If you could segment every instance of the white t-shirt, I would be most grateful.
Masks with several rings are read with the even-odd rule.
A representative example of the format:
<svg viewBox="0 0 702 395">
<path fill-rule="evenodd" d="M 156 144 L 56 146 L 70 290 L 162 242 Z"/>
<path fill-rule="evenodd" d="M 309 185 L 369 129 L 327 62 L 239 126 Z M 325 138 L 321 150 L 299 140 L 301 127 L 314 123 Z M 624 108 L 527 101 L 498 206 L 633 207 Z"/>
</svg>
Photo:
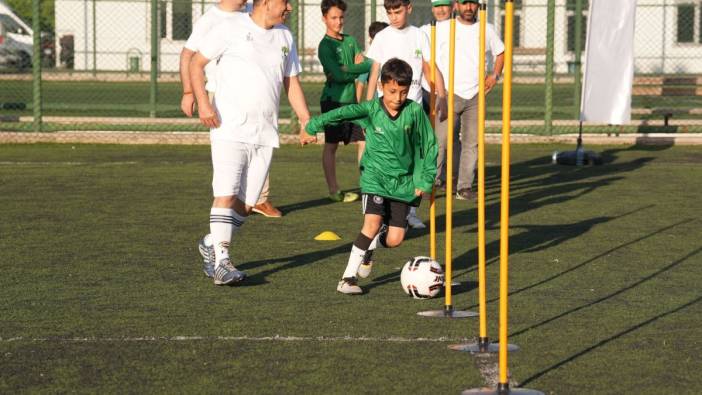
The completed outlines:
<svg viewBox="0 0 702 395">
<path fill-rule="evenodd" d="M 468 26 L 456 20 L 455 64 L 454 75 L 454 94 L 464 99 L 471 99 L 478 93 L 479 87 L 478 73 L 479 61 L 479 35 L 480 29 L 478 21 Z M 450 20 L 437 22 L 437 45 L 436 49 L 437 65 L 444 77 L 444 81 L 448 88 L 449 80 L 449 50 Z M 504 45 L 496 33 L 492 24 L 487 23 L 486 28 L 486 53 L 492 53 L 493 59 L 504 51 Z"/>
<path fill-rule="evenodd" d="M 219 59 L 215 79 L 217 86 L 215 94 L 215 106 L 221 121 L 220 127 L 211 130 L 211 139 L 234 141 L 273 147 L 279 147 L 278 126 L 279 101 L 283 78 L 299 75 L 301 68 L 292 35 L 285 25 L 277 25 L 270 29 L 265 29 L 254 23 L 249 14 L 240 13 L 217 25 L 206 34 L 199 52 L 208 59 Z"/>
<path fill-rule="evenodd" d="M 430 46 L 429 39 L 425 33 L 418 28 L 410 25 L 401 30 L 389 26 L 381 31 L 375 36 L 366 56 L 371 59 L 380 64 L 380 69 L 384 65 L 386 61 L 392 58 L 398 58 L 405 61 L 411 66 L 413 73 L 412 83 L 408 94 L 408 98 L 420 104 L 422 103 L 422 94 L 420 85 L 420 81 L 423 77 L 422 65 L 424 61 L 430 62 Z M 379 90 L 379 95 L 382 96 L 382 91 Z M 380 82 L 378 86 L 380 89 Z"/>
<path fill-rule="evenodd" d="M 212 6 L 195 22 L 191 34 L 185 44 L 185 48 L 194 52 L 198 52 L 203 43 L 204 37 L 212 28 L 220 22 L 238 13 L 245 12 L 247 13 L 251 11 L 251 4 L 247 3 L 244 10 L 231 12 L 221 10 L 217 5 Z M 207 82 L 206 87 L 207 91 L 211 92 L 215 92 L 215 83 L 214 78 L 217 62 L 214 61 L 207 64 L 205 68 L 205 73 Z"/>
<path fill-rule="evenodd" d="M 420 30 L 425 33 L 428 39 L 429 39 L 430 50 L 431 52 L 431 24 L 425 24 L 420 27 Z M 430 91 L 430 87 L 428 81 L 429 76 L 425 76 L 428 78 L 422 78 L 421 83 L 422 88 L 426 91 L 428 92 Z"/>
</svg>

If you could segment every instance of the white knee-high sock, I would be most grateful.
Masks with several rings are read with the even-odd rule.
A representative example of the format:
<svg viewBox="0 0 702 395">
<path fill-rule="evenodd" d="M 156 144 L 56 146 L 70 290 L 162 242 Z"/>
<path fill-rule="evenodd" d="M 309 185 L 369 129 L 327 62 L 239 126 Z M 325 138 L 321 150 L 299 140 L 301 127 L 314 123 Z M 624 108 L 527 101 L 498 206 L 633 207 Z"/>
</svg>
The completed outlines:
<svg viewBox="0 0 702 395">
<path fill-rule="evenodd" d="M 342 278 L 356 277 L 358 270 L 360 266 L 363 261 L 366 251 L 361 249 L 354 245 L 352 248 L 347 265 Z"/>
<path fill-rule="evenodd" d="M 233 209 L 225 208 L 212 208 L 210 215 L 210 228 L 211 236 L 215 251 L 216 263 L 216 268 L 223 259 L 229 258 L 229 247 L 231 240 L 233 234 L 243 225 L 245 218 L 236 213 Z"/>
<path fill-rule="evenodd" d="M 360 232 L 352 247 L 348 262 L 342 278 L 356 277 L 359 268 L 363 261 L 367 251 L 372 241 L 369 237 L 366 236 Z"/>
</svg>

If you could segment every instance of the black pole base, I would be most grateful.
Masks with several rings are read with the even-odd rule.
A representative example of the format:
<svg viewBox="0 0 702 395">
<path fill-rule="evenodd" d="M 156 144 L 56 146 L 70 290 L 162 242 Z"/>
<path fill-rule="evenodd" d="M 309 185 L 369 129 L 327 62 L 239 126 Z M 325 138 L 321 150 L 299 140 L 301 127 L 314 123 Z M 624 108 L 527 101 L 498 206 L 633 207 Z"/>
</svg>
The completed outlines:
<svg viewBox="0 0 702 395">
<path fill-rule="evenodd" d="M 460 311 L 454 310 L 452 305 L 445 305 L 443 310 L 435 310 L 418 312 L 417 314 L 421 316 L 428 317 L 451 318 L 463 318 L 476 317 L 480 314 L 470 311 Z"/>
<path fill-rule="evenodd" d="M 493 354 L 499 352 L 499 343 L 491 343 L 487 337 L 483 338 L 479 338 L 478 343 L 463 344 L 449 345 L 448 348 L 455 351 L 468 352 L 472 354 Z M 512 344 L 507 345 L 508 352 L 514 352 L 519 351 L 519 346 Z"/>
<path fill-rule="evenodd" d="M 577 166 L 594 165 L 602 165 L 603 163 L 602 157 L 597 153 L 593 151 L 586 151 L 580 145 L 575 151 L 566 151 L 562 152 L 556 151 L 552 154 L 552 164 Z"/>
<path fill-rule="evenodd" d="M 464 390 L 461 394 L 468 395 L 508 395 L 512 394 L 519 395 L 544 395 L 544 393 L 539 391 L 535 390 L 520 388 L 509 388 L 508 384 L 503 384 L 499 383 L 497 388 L 481 388 Z"/>
</svg>

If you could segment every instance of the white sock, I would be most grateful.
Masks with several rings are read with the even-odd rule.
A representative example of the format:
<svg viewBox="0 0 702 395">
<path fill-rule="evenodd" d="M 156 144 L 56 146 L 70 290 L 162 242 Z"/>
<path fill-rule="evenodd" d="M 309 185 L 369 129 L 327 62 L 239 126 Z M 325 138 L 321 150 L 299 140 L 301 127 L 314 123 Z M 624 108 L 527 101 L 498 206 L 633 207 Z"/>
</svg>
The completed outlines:
<svg viewBox="0 0 702 395">
<path fill-rule="evenodd" d="M 229 258 L 229 247 L 231 240 L 233 234 L 243 225 L 245 218 L 237 214 L 233 209 L 223 208 L 211 208 L 210 219 L 210 228 L 212 241 L 215 251 L 216 263 L 215 267 L 218 267 L 222 260 Z"/>
<path fill-rule="evenodd" d="M 359 268 L 363 260 L 366 251 L 359 248 L 354 245 L 352 248 L 349 258 L 347 266 L 342 277 L 343 278 L 356 277 Z"/>
</svg>

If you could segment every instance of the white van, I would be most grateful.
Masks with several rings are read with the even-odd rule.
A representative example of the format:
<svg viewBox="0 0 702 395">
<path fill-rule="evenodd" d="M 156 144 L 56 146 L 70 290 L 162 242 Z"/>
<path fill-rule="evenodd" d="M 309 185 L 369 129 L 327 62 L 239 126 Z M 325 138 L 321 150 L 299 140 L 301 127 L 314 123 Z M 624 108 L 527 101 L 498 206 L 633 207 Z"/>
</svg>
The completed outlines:
<svg viewBox="0 0 702 395">
<path fill-rule="evenodd" d="M 32 50 L 33 40 L 32 29 L 17 16 L 6 3 L 0 0 L 0 67 L 13 67 L 26 68 L 31 67 L 32 59 Z"/>
</svg>

